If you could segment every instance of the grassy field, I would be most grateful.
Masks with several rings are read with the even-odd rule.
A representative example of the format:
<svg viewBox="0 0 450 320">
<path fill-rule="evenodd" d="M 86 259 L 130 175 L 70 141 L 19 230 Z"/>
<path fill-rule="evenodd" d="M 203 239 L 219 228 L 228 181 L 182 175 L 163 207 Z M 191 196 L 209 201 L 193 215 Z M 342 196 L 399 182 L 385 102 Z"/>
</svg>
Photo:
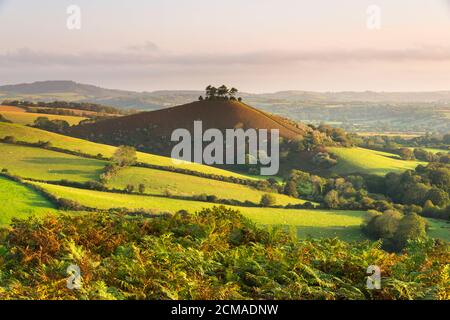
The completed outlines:
<svg viewBox="0 0 450 320">
<path fill-rule="evenodd" d="M 108 184 L 109 187 L 124 189 L 129 183 L 136 187 L 141 183 L 146 186 L 146 193 L 163 195 L 168 191 L 175 195 L 189 196 L 202 194 L 215 195 L 219 198 L 224 199 L 235 199 L 241 201 L 250 201 L 258 203 L 265 192 L 260 191 L 241 185 L 198 177 L 182 174 L 151 169 L 132 167 L 120 171 L 117 175 L 112 178 Z M 277 199 L 277 204 L 282 205 L 304 203 L 305 201 L 280 194 L 273 194 Z"/>
<path fill-rule="evenodd" d="M 56 210 L 52 204 L 39 194 L 23 185 L 0 176 L 0 201 L 1 205 L 0 214 L 0 225 L 6 225 L 10 223 L 12 218 L 26 218 L 32 215 L 37 216 L 43 214 L 56 212 Z"/>
<path fill-rule="evenodd" d="M 34 113 L 30 113 L 18 110 L 16 111 L 9 110 L 1 106 L 0 107 L 0 113 L 7 119 L 11 121 L 16 124 L 29 125 L 33 124 L 35 120 L 39 117 L 46 117 L 51 120 L 55 120 L 55 119 L 67 121 L 70 125 L 77 125 L 81 121 L 87 118 L 75 116 L 57 115 L 50 114 Z"/>
<path fill-rule="evenodd" d="M 339 237 L 346 240 L 358 240 L 365 239 L 359 228 L 364 212 L 358 211 L 307 210 L 239 207 L 235 206 L 227 206 L 239 210 L 243 215 L 248 217 L 256 223 L 267 226 L 283 226 L 289 228 L 293 228 L 301 238 L 310 237 Z M 47 184 L 35 183 L 56 196 L 75 200 L 84 205 L 97 208 L 104 209 L 119 207 L 126 207 L 132 209 L 153 209 L 157 212 L 165 211 L 168 212 L 175 212 L 182 209 L 194 212 L 206 207 L 212 207 L 214 204 L 202 202 L 172 199 L 160 197 L 117 194 L 79 189 Z"/>
<path fill-rule="evenodd" d="M 64 179 L 77 182 L 84 182 L 92 180 L 97 180 L 107 162 L 92 159 L 88 159 L 61 153 L 39 148 L 5 144 L 0 143 L 0 169 L 7 168 L 9 173 L 25 178 L 55 181 Z"/>
<path fill-rule="evenodd" d="M 17 140 L 30 142 L 49 141 L 56 147 L 82 152 L 88 154 L 94 155 L 101 154 L 108 157 L 112 156 L 116 149 L 116 147 L 91 142 L 58 134 L 24 126 L 23 125 L 3 123 L 0 122 L 0 138 L 7 136 L 14 136 Z M 138 152 L 138 161 L 153 165 L 176 167 L 204 173 L 213 174 L 224 176 L 233 176 L 239 178 L 250 178 L 243 175 L 220 169 L 209 166 L 186 162 L 182 163 L 174 163 L 171 158 Z"/>
<path fill-rule="evenodd" d="M 426 163 L 417 161 L 408 161 L 402 160 L 396 155 L 384 152 L 360 148 L 349 148 L 329 147 L 327 149 L 338 157 L 338 164 L 332 168 L 332 171 L 339 174 L 362 173 L 380 175 L 384 175 L 390 172 L 402 172 L 409 169 L 413 170 L 420 164 L 426 165 Z"/>
<path fill-rule="evenodd" d="M 450 242 L 450 221 L 446 221 L 437 219 L 432 219 L 428 218 L 427 220 L 429 224 L 429 231 L 428 233 L 431 237 L 436 238 L 442 239 Z"/>
</svg>

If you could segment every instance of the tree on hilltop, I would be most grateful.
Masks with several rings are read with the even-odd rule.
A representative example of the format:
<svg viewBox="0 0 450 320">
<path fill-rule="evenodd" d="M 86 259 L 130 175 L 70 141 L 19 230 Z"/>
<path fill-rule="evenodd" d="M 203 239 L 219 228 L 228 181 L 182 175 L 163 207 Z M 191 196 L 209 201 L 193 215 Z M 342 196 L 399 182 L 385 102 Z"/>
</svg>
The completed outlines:
<svg viewBox="0 0 450 320">
<path fill-rule="evenodd" d="M 215 87 L 211 85 L 208 85 L 205 90 L 205 98 L 203 98 L 203 96 L 198 97 L 200 101 L 207 100 L 214 100 L 218 99 L 227 100 L 236 100 L 236 95 L 239 91 L 235 88 L 234 87 L 230 89 L 225 85 L 223 85 L 218 88 Z M 240 96 L 237 100 L 242 101 L 242 99 Z"/>
</svg>

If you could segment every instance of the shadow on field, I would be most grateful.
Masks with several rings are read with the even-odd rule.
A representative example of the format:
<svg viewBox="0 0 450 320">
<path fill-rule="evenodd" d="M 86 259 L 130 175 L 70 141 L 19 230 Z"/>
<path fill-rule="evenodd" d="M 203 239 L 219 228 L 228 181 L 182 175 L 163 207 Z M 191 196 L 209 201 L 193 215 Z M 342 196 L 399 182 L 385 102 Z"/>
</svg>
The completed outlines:
<svg viewBox="0 0 450 320">
<path fill-rule="evenodd" d="M 98 160 L 81 158 L 69 159 L 71 158 L 63 158 L 43 157 L 33 157 L 29 158 L 26 158 L 21 161 L 36 164 L 57 165 L 78 166 L 93 166 L 98 167 L 106 165 L 104 162 Z"/>
</svg>

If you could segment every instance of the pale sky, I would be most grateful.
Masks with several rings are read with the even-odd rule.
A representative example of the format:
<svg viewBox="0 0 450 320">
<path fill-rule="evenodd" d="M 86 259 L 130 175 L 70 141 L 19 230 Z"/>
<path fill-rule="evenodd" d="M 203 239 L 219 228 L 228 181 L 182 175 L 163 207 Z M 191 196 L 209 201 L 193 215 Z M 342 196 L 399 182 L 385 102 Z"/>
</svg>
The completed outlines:
<svg viewBox="0 0 450 320">
<path fill-rule="evenodd" d="M 203 89 L 208 83 L 219 85 L 223 83 L 237 87 L 246 92 L 269 92 L 285 90 L 341 91 L 346 90 L 413 91 L 450 90 L 450 0 L 260 0 L 60 0 L 0 0 L 0 85 L 45 80 L 71 80 L 112 88 L 145 91 L 168 89 Z M 69 5 L 78 5 L 81 10 L 81 30 L 69 30 L 66 25 L 68 15 L 66 11 Z M 369 30 L 367 8 L 376 4 L 381 10 L 381 26 L 379 30 Z"/>
</svg>

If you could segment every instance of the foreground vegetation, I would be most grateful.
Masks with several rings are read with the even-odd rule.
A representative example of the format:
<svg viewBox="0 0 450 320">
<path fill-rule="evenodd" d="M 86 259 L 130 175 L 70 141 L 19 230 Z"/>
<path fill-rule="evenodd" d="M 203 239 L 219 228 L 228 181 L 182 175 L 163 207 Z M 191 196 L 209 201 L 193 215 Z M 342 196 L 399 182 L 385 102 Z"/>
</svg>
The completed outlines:
<svg viewBox="0 0 450 320">
<path fill-rule="evenodd" d="M 11 230 L 2 230 L 0 238 L 0 299 L 293 299 L 450 299 L 448 262 L 450 258 L 447 244 L 430 240 L 420 240 L 410 243 L 403 255 L 391 254 L 379 249 L 379 243 L 349 244 L 336 239 L 320 240 L 299 240 L 279 230 L 263 231 L 236 212 L 222 207 L 203 210 L 194 215 L 183 212 L 150 220 L 140 217 L 128 218 L 114 215 L 94 214 L 75 216 L 50 216 L 42 220 L 14 220 Z M 379 265 L 382 271 L 381 290 L 368 290 L 366 270 L 369 265 Z M 73 290 L 66 289 L 69 265 L 79 266 L 81 273 L 80 288 Z"/>
</svg>

